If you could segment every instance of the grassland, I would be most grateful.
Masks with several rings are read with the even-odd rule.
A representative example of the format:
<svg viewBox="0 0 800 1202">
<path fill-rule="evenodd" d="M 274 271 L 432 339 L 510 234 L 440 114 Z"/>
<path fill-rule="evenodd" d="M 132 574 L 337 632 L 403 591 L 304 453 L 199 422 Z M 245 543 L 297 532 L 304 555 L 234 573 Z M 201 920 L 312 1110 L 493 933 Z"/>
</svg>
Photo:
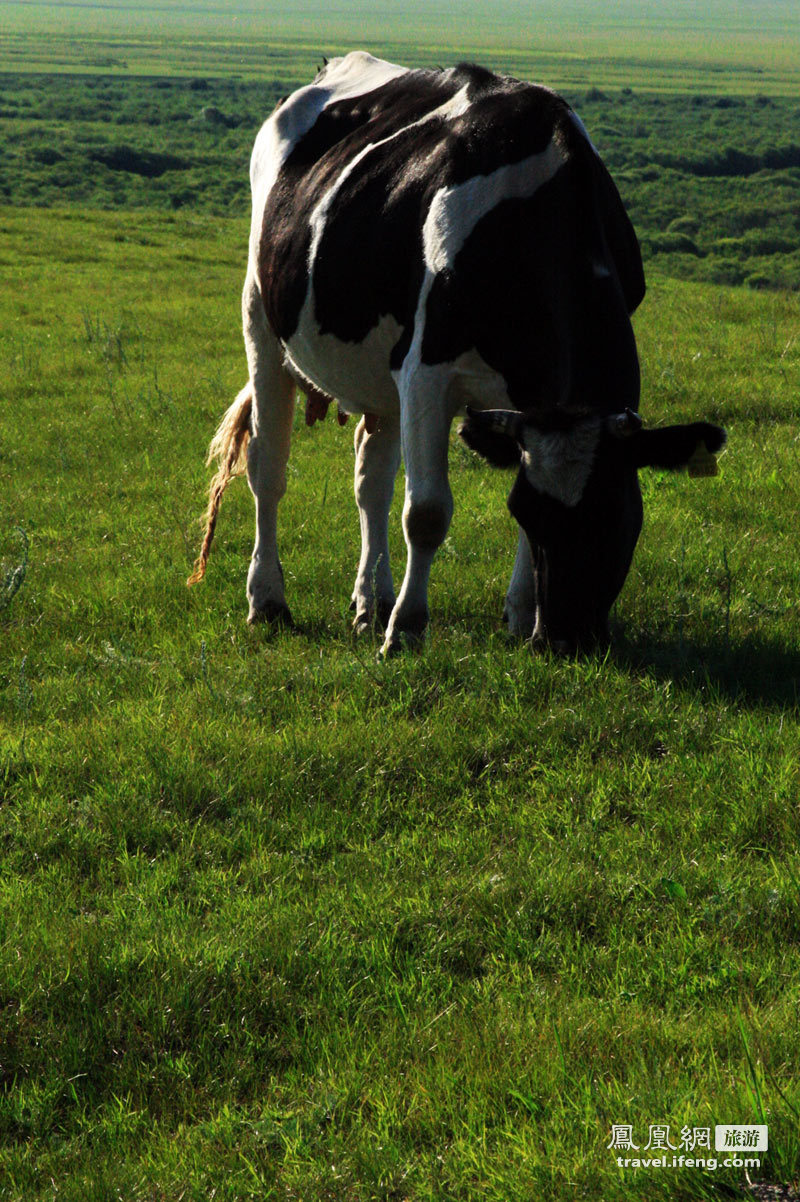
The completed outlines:
<svg viewBox="0 0 800 1202">
<path fill-rule="evenodd" d="M 332 56 L 356 45 L 374 49 L 415 66 L 471 56 L 527 78 L 541 78 L 558 87 L 630 86 L 658 91 L 796 95 L 800 73 L 800 14 L 794 0 L 763 0 L 745 5 L 735 0 L 712 0 L 701 8 L 690 0 L 570 0 L 567 5 L 556 0 L 500 0 L 489 7 L 472 0 L 433 4 L 415 0 L 398 5 L 385 0 L 354 2 L 332 8 L 309 0 L 264 7 L 236 0 L 193 0 L 190 4 L 153 0 L 144 7 L 126 0 L 108 0 L 101 4 L 0 0 L 0 70 L 89 71 L 178 75 L 200 73 L 268 79 L 292 61 L 299 61 L 303 80 L 322 54 Z"/>
<path fill-rule="evenodd" d="M 382 6 L 349 7 L 358 28 L 302 2 L 270 16 L 233 4 L 77 6 L 0 3 L 0 267 L 0 1020 L 0 1198 L 5 1202 L 178 1202 L 183 1199 L 427 1202 L 650 1202 L 747 1196 L 745 1168 L 621 1171 L 609 1146 L 612 1124 L 630 1123 L 641 1147 L 652 1123 L 700 1129 L 724 1122 L 768 1122 L 771 1148 L 754 1179 L 783 1184 L 800 1178 L 800 841 L 799 445 L 800 310 L 797 289 L 799 11 L 794 3 L 610 4 L 456 6 L 392 8 L 390 44 Z M 646 526 L 616 613 L 613 653 L 573 663 L 535 657 L 506 639 L 499 616 L 516 540 L 504 503 L 510 482 L 452 443 L 455 521 L 433 572 L 431 637 L 421 654 L 378 664 L 376 639 L 353 640 L 347 603 L 359 553 L 349 428 L 296 424 L 281 543 L 297 633 L 247 629 L 244 587 L 253 509 L 243 482 L 227 495 L 206 583 L 187 591 L 207 482 L 203 451 L 221 412 L 243 382 L 239 303 L 247 240 L 246 162 L 253 133 L 273 101 L 355 36 L 410 64 L 470 57 L 568 89 L 614 171 L 645 244 L 650 291 L 635 321 L 645 378 L 642 412 L 651 423 L 705 416 L 728 426 L 731 443 L 716 481 L 644 475 Z M 392 548 L 398 567 L 404 558 L 397 497 Z"/>
<path fill-rule="evenodd" d="M 800 917 L 797 559 L 799 306 L 796 297 L 653 279 L 637 321 L 649 421 L 705 415 L 729 426 L 731 447 L 715 482 L 654 473 L 645 478 L 646 529 L 617 611 L 617 642 L 610 657 L 574 663 L 535 657 L 505 640 L 499 617 L 515 539 L 503 501 L 510 481 L 452 448 L 456 519 L 434 572 L 431 639 L 422 654 L 379 665 L 373 641 L 353 642 L 346 605 L 358 555 L 348 430 L 297 425 L 284 522 L 283 558 L 299 633 L 247 629 L 243 591 L 253 514 L 244 484 L 227 497 L 207 582 L 186 591 L 206 483 L 202 452 L 219 414 L 242 381 L 238 304 L 247 222 L 207 214 L 0 209 L 4 277 L 0 317 L 5 399 L 0 415 L 0 843 L 0 1199 L 132 1199 L 697 1199 L 744 1187 L 743 1169 L 620 1171 L 608 1146 L 612 1123 L 631 1123 L 641 1146 L 652 1123 L 691 1128 L 760 1120 L 770 1124 L 770 1153 L 757 1177 L 783 1183 L 798 1176 Z"/>
</svg>

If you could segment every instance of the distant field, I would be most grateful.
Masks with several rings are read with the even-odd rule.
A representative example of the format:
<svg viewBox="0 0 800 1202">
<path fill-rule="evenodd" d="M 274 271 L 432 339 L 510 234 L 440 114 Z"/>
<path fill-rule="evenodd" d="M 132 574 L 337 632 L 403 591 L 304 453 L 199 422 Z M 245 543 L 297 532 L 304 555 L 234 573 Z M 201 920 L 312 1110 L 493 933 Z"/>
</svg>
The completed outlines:
<svg viewBox="0 0 800 1202">
<path fill-rule="evenodd" d="M 466 1 L 452 5 L 353 3 L 335 10 L 314 3 L 285 4 L 265 10 L 255 5 L 210 3 L 174 4 L 160 0 L 143 7 L 119 0 L 98 5 L 77 3 L 47 4 L 0 0 L 0 70 L 43 70 L 237 74 L 245 78 L 263 78 L 273 74 L 276 59 L 305 77 L 315 60 L 358 46 L 379 47 L 411 65 L 475 56 L 496 67 L 547 80 L 557 86 L 636 86 L 662 91 L 698 90 L 743 94 L 796 95 L 800 78 L 800 9 L 790 0 L 745 4 L 716 0 L 701 7 L 684 0 L 608 3 L 596 0 L 531 5 L 520 0 L 503 0 L 490 6 Z"/>
</svg>

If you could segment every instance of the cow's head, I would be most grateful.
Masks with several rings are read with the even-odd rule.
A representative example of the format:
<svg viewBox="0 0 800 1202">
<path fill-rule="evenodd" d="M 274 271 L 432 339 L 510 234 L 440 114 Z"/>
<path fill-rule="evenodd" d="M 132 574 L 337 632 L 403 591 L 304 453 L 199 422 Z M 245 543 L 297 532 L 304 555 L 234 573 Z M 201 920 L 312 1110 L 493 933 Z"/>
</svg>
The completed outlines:
<svg viewBox="0 0 800 1202">
<path fill-rule="evenodd" d="M 533 558 L 537 612 L 532 641 L 568 653 L 608 641 L 608 615 L 627 575 L 642 523 L 642 503 L 637 472 L 641 467 L 685 468 L 697 476 L 716 473 L 715 453 L 725 444 L 726 434 L 720 427 L 703 422 L 644 430 L 640 416 L 630 410 L 607 416 L 540 415 L 501 410 L 479 412 L 469 409 L 459 432 L 466 444 L 497 467 L 520 466 L 507 502 L 511 513 L 527 535 Z"/>
</svg>

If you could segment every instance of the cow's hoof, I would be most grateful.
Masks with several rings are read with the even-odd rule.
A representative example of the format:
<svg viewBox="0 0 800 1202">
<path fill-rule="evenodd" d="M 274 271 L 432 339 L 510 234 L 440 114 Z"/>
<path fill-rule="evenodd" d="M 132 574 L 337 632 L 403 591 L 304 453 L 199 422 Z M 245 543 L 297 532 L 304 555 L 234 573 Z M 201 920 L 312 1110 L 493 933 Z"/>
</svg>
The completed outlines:
<svg viewBox="0 0 800 1202">
<path fill-rule="evenodd" d="M 508 633 L 513 637 L 528 641 L 537 629 L 538 613 L 535 602 L 518 593 L 507 593 L 504 601 L 503 612 L 503 622 L 507 625 Z"/>
<path fill-rule="evenodd" d="M 415 635 L 403 630 L 386 639 L 381 648 L 379 654 L 379 659 L 387 659 L 395 657 L 405 651 L 412 651 L 420 649 L 424 641 L 422 635 Z"/>
<path fill-rule="evenodd" d="M 389 658 L 406 649 L 417 650 L 422 646 L 426 629 L 428 624 L 428 613 L 420 613 L 405 621 L 402 627 L 395 625 L 393 630 L 390 625 L 387 636 L 380 653 L 381 658 Z"/>
<path fill-rule="evenodd" d="M 376 608 L 368 608 L 356 613 L 353 623 L 353 631 L 358 636 L 373 632 L 377 629 L 382 631 L 387 629 L 395 604 L 394 599 L 378 601 Z M 355 601 L 351 605 L 351 610 L 357 609 Z"/>
<path fill-rule="evenodd" d="M 510 638 L 522 641 L 530 640 L 535 626 L 535 618 L 521 618 L 517 615 L 504 610 L 503 615 L 503 621 L 506 626 L 507 632 Z"/>
<path fill-rule="evenodd" d="M 248 624 L 253 625 L 262 624 L 289 629 L 295 629 L 295 624 L 288 606 L 283 602 L 269 602 L 259 609 L 251 605 L 248 617 Z"/>
<path fill-rule="evenodd" d="M 574 657 L 578 651 L 577 645 L 572 641 L 564 639 L 555 639 L 550 641 L 549 646 L 552 653 L 559 657 Z"/>
<path fill-rule="evenodd" d="M 541 654 L 548 653 L 563 658 L 577 655 L 577 646 L 573 641 L 565 639 L 553 639 L 534 634 L 529 641 L 530 649 L 535 653 Z"/>
<path fill-rule="evenodd" d="M 374 627 L 374 616 L 367 611 L 363 611 L 356 614 L 352 624 L 352 628 L 355 635 L 360 637 L 373 631 Z"/>
</svg>

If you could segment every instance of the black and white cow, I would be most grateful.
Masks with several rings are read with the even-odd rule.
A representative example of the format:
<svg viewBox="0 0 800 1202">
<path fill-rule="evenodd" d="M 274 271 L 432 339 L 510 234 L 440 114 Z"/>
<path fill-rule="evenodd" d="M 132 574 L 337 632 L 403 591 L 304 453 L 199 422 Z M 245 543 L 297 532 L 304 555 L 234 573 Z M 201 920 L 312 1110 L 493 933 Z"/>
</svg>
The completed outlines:
<svg viewBox="0 0 800 1202">
<path fill-rule="evenodd" d="M 493 462 L 521 464 L 509 504 L 521 530 L 505 611 L 512 631 L 566 649 L 606 637 L 608 611 L 624 581 L 642 521 L 637 469 L 646 463 L 682 466 L 703 442 L 710 453 L 722 444 L 724 432 L 705 424 L 654 431 L 640 430 L 638 357 L 629 316 L 645 294 L 639 244 L 613 183 L 575 113 L 554 92 L 467 64 L 448 70 L 408 70 L 356 51 L 326 65 L 313 82 L 283 101 L 258 133 L 251 161 L 253 212 L 242 314 L 250 380 L 227 412 L 210 448 L 221 464 L 212 486 L 205 539 L 192 582 L 204 572 L 222 492 L 231 476 L 245 466 L 256 506 L 256 539 L 247 584 L 251 620 L 290 620 L 277 546 L 277 509 L 285 489 L 295 384 L 308 393 L 307 420 L 313 421 L 333 398 L 343 413 L 361 416 L 355 434 L 355 488 L 363 544 L 353 595 L 356 629 L 368 628 L 376 615 L 386 626 L 384 654 L 420 638 L 428 622 L 427 585 L 434 554 L 447 534 L 453 506 L 448 480 L 448 440 L 453 416 L 469 408 L 462 435 Z M 388 552 L 388 516 L 401 450 L 407 478 L 403 522 L 408 551 L 405 577 L 396 601 Z"/>
</svg>

